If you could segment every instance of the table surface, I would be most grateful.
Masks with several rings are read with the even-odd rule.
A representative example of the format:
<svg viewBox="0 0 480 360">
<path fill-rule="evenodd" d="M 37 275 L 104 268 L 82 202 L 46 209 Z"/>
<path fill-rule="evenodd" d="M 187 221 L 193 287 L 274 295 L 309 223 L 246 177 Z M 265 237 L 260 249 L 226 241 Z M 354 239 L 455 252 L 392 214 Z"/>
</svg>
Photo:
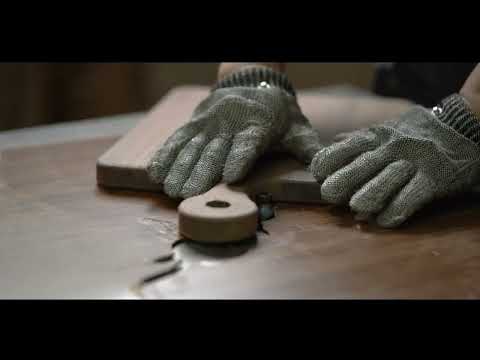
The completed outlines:
<svg viewBox="0 0 480 360">
<path fill-rule="evenodd" d="M 141 288 L 133 287 L 137 280 L 147 275 L 173 266 L 176 261 L 156 262 L 158 254 L 164 254 L 177 238 L 176 221 L 176 202 L 161 194 L 121 191 L 107 191 L 96 187 L 95 162 L 119 137 L 134 126 L 145 114 L 139 113 L 51 126 L 11 131 L 0 133 L 0 290 L 0 298 L 112 298 L 116 299 L 163 298 L 478 298 L 480 294 L 480 201 L 479 195 L 471 195 L 430 205 L 403 228 L 392 230 L 380 229 L 374 225 L 356 223 L 348 210 L 327 206 L 313 206 L 277 204 L 275 218 L 264 224 L 269 234 L 260 233 L 255 241 L 220 248 L 183 243 L 175 247 L 174 259 L 183 261 L 180 269 Z"/>
</svg>

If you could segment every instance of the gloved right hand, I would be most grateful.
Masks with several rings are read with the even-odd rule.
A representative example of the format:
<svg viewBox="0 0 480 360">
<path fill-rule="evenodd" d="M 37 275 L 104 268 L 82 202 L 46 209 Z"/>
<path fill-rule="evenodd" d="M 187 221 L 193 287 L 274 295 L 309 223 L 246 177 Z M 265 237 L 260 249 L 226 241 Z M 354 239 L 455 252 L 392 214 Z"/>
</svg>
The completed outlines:
<svg viewBox="0 0 480 360">
<path fill-rule="evenodd" d="M 317 135 L 299 108 L 296 97 L 277 87 L 238 87 L 217 88 L 195 109 L 191 121 L 177 130 L 156 153 L 148 167 L 148 174 L 154 183 L 163 184 L 164 193 L 174 198 L 186 198 L 206 192 L 219 182 L 233 183 L 242 180 L 259 157 L 274 146 L 290 153 L 306 163 L 310 163 L 315 153 L 321 150 Z"/>
<path fill-rule="evenodd" d="M 464 98 L 456 93 L 444 99 L 434 110 L 419 106 L 415 106 L 400 116 L 384 123 L 343 135 L 344 140 L 323 149 L 315 156 L 311 164 L 311 171 L 321 186 L 322 199 L 333 204 L 347 205 L 364 219 L 375 215 L 379 226 L 392 228 L 398 226 L 431 201 L 469 191 L 480 182 L 480 122 Z"/>
</svg>

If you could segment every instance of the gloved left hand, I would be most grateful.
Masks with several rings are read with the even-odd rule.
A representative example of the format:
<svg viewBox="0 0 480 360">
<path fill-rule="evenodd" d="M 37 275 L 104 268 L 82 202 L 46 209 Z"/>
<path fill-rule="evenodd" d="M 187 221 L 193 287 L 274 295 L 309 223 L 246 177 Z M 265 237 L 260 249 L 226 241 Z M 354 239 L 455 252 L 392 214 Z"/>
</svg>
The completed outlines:
<svg viewBox="0 0 480 360">
<path fill-rule="evenodd" d="M 243 180 L 259 157 L 269 151 L 276 149 L 290 154 L 306 164 L 310 163 L 313 157 L 321 147 L 317 134 L 301 111 L 294 92 L 286 91 L 291 87 L 278 85 L 287 82 L 286 76 L 277 74 L 270 70 L 253 68 L 240 71 L 227 77 L 220 83 L 222 87 L 217 88 L 197 106 L 189 122 L 175 131 L 154 155 L 147 170 L 152 181 L 163 186 L 164 192 L 172 198 L 186 198 L 198 195 L 209 190 L 220 181 L 230 184 Z M 271 79 L 272 86 L 263 81 L 259 87 L 255 84 L 259 78 Z"/>
<path fill-rule="evenodd" d="M 347 134 L 343 140 L 321 150 L 316 155 L 311 164 L 311 170 L 315 178 L 322 184 L 321 189 L 322 198 L 333 204 L 349 204 L 352 210 L 364 218 L 376 215 L 379 226 L 392 227 L 400 225 L 414 213 L 432 200 L 467 191 L 480 182 L 480 120 L 471 110 L 466 100 L 457 93 L 441 101 L 440 105 L 431 110 L 417 105 L 398 118 L 377 126 Z"/>
</svg>

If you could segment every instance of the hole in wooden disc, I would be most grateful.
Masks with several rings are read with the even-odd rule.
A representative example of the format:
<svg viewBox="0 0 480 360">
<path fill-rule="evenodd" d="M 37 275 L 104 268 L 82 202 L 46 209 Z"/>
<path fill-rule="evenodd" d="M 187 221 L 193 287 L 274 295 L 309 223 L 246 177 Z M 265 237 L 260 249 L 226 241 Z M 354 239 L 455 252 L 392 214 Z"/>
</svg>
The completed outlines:
<svg viewBox="0 0 480 360">
<path fill-rule="evenodd" d="M 226 208 L 230 206 L 230 203 L 223 201 L 215 200 L 213 201 L 207 202 L 206 206 L 217 208 Z"/>
</svg>

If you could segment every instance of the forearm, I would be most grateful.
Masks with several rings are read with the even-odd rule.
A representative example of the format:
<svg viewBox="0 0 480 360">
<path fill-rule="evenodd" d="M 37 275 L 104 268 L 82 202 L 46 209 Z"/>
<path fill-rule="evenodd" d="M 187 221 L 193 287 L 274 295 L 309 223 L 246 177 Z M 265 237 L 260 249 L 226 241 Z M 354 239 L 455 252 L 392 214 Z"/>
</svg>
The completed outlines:
<svg viewBox="0 0 480 360">
<path fill-rule="evenodd" d="M 475 114 L 480 118 L 480 64 L 477 65 L 467 79 L 465 83 L 459 93 L 469 102 L 470 107 Z"/>
<path fill-rule="evenodd" d="M 267 67 L 279 72 L 286 72 L 286 63 L 221 63 L 219 67 L 217 77 L 219 81 L 221 79 L 233 72 L 241 69 L 250 67 L 259 66 Z"/>
</svg>

